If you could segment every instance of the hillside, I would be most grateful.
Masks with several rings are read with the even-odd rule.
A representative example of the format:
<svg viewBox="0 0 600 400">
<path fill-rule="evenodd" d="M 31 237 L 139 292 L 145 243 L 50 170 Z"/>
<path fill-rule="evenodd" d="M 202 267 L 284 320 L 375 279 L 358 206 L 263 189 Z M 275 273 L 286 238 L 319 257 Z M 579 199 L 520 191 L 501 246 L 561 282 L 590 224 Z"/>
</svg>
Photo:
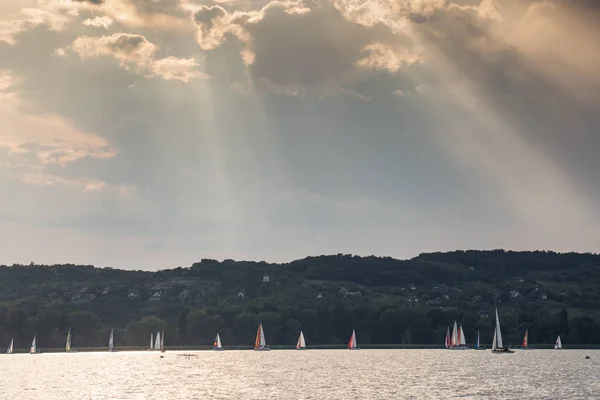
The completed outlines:
<svg viewBox="0 0 600 400">
<path fill-rule="evenodd" d="M 222 262 L 205 259 L 189 267 L 153 272 L 120 270 L 71 265 L 27 265 L 0 266 L 0 345 L 6 345 L 14 337 L 16 347 L 27 347 L 35 332 L 40 347 L 62 347 L 68 328 L 73 327 L 73 347 L 104 346 L 110 328 L 115 327 L 117 344 L 144 346 L 153 330 L 165 329 L 165 345 L 209 345 L 218 329 L 225 344 L 252 344 L 258 322 L 262 321 L 270 344 L 292 345 L 302 328 L 309 344 L 338 344 L 346 342 L 352 328 L 356 328 L 360 344 L 442 344 L 446 328 L 455 319 L 462 323 L 468 340 L 473 339 L 477 330 L 481 331 L 482 342 L 489 342 L 492 334 L 494 304 L 498 304 L 506 343 L 519 344 L 525 329 L 529 329 L 531 343 L 553 343 L 557 334 L 562 334 L 564 344 L 600 344 L 600 256 L 592 254 L 559 254 L 551 252 L 514 252 L 495 250 L 423 254 L 411 260 L 343 255 L 311 257 L 283 264 L 226 260 Z"/>
</svg>

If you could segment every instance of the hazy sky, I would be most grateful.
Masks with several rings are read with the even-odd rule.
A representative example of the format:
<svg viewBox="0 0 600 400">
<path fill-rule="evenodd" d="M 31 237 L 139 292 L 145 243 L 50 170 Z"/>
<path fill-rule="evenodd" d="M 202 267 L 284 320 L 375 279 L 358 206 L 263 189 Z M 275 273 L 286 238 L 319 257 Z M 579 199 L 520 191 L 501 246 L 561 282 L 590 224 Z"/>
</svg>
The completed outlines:
<svg viewBox="0 0 600 400">
<path fill-rule="evenodd" d="M 127 268 L 153 269 L 186 266 L 202 258 L 287 261 L 309 255 L 347 253 L 408 258 L 426 251 L 497 248 L 600 252 L 600 8 L 594 0 L 329 0 L 314 1 L 224 0 L 14 0 L 0 2 L 0 263 L 80 263 Z"/>
</svg>

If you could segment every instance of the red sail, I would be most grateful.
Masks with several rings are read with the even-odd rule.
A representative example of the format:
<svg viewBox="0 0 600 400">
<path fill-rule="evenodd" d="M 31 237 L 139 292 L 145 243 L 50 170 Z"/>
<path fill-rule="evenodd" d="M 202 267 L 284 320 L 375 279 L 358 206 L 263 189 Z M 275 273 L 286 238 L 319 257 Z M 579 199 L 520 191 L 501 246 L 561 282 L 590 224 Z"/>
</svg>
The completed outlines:
<svg viewBox="0 0 600 400">
<path fill-rule="evenodd" d="M 522 342 L 522 347 L 528 347 L 528 330 L 526 330 L 526 332 Z"/>
</svg>

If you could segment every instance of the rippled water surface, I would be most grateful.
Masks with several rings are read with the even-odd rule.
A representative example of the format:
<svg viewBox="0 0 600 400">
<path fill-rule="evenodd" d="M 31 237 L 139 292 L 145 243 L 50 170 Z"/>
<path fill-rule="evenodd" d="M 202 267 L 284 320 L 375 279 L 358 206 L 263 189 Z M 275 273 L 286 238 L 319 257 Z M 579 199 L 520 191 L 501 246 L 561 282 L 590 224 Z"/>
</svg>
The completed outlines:
<svg viewBox="0 0 600 400">
<path fill-rule="evenodd" d="M 103 400 L 116 399 L 395 399 L 600 399 L 600 351 L 552 350 L 517 351 L 513 354 L 493 354 L 489 351 L 404 350 L 364 350 L 358 351 L 336 350 L 275 351 L 268 352 L 240 351 L 209 352 L 184 352 L 196 356 L 189 358 L 181 356 L 182 352 L 159 353 L 145 352 L 51 354 L 17 354 L 0 356 L 0 399 L 42 399 L 46 400 L 85 399 Z"/>
</svg>

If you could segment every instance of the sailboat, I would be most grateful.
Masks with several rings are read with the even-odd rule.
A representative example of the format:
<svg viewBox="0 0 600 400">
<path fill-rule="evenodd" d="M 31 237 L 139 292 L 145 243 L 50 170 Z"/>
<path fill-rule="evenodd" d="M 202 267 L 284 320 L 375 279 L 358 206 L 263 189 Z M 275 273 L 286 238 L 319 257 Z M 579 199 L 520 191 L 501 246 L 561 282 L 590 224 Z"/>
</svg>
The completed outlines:
<svg viewBox="0 0 600 400">
<path fill-rule="evenodd" d="M 496 353 L 515 353 L 507 347 L 504 347 L 503 344 L 501 330 L 500 325 L 497 308 L 496 309 L 496 324 L 494 332 L 494 335 L 491 352 Z"/>
<path fill-rule="evenodd" d="M 462 326 L 458 327 L 456 321 L 454 321 L 452 336 L 450 340 L 450 346 L 447 348 L 454 350 L 463 350 L 468 349 L 466 344 L 466 340 Z"/>
<path fill-rule="evenodd" d="M 562 343 L 560 335 L 559 334 L 555 343 L 554 348 L 555 349 L 563 349 Z"/>
<path fill-rule="evenodd" d="M 521 345 L 521 349 L 524 350 L 531 350 L 532 348 L 528 346 L 528 330 L 527 328 Z"/>
<path fill-rule="evenodd" d="M 459 344 L 459 348 L 466 349 L 468 348 L 466 342 L 466 337 L 464 333 L 462 325 L 460 325 L 460 330 L 459 328 L 460 335 Z"/>
<path fill-rule="evenodd" d="M 454 322 L 453 329 L 451 338 L 450 343 L 450 348 L 456 347 L 458 344 L 458 333 L 457 324 L 455 320 Z"/>
<path fill-rule="evenodd" d="M 13 354 L 14 346 L 14 339 L 11 339 L 11 341 L 7 349 L 7 354 Z"/>
<path fill-rule="evenodd" d="M 160 332 L 157 332 L 157 335 L 156 335 L 154 344 L 153 349 L 156 350 L 160 350 L 161 348 L 161 337 Z"/>
<path fill-rule="evenodd" d="M 213 344 L 213 350 L 218 351 L 224 351 L 224 349 L 222 346 L 222 345 L 219 333 L 217 333 Z"/>
<path fill-rule="evenodd" d="M 153 332 L 151 332 L 151 334 L 149 350 L 154 350 L 154 339 Z"/>
<path fill-rule="evenodd" d="M 111 333 L 109 339 L 109 346 L 108 344 L 109 350 L 110 352 L 114 352 L 116 351 L 114 347 L 114 327 L 111 331 Z"/>
<path fill-rule="evenodd" d="M 475 350 L 483 350 L 485 349 L 480 346 L 480 333 L 478 330 L 477 335 L 477 339 L 475 347 Z"/>
<path fill-rule="evenodd" d="M 162 331 L 160 342 L 160 350 L 161 352 L 165 352 L 164 343 L 164 331 Z"/>
<path fill-rule="evenodd" d="M 352 334 L 349 341 L 348 345 L 348 349 L 351 350 L 360 350 L 360 349 L 357 345 L 357 341 L 355 331 L 353 328 Z"/>
<path fill-rule="evenodd" d="M 69 328 L 68 334 L 67 336 L 65 348 L 66 352 L 71 352 L 71 329 Z"/>
<path fill-rule="evenodd" d="M 451 344 L 451 339 L 449 329 L 449 327 L 447 327 L 447 331 L 445 339 L 445 347 L 446 349 L 450 348 Z"/>
<path fill-rule="evenodd" d="M 36 338 L 35 334 L 30 348 L 30 354 L 34 354 L 37 353 Z"/>
<path fill-rule="evenodd" d="M 271 349 L 266 345 L 266 341 L 263 328 L 261 323 L 259 323 L 259 325 L 255 341 L 254 351 L 270 351 Z"/>
<path fill-rule="evenodd" d="M 296 349 L 306 349 L 305 339 L 302 331 L 300 331 L 300 334 L 296 345 Z"/>
</svg>

